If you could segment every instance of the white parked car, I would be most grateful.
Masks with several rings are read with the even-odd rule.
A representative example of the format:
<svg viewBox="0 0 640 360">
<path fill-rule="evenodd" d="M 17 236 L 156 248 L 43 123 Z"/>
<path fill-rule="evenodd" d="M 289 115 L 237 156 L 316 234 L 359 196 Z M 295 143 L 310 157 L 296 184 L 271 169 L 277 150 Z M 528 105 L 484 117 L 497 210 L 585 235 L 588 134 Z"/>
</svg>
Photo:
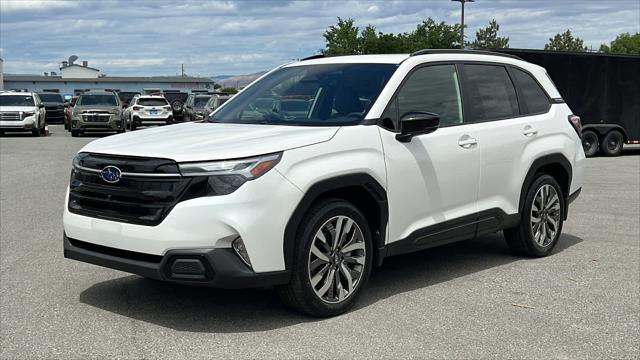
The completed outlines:
<svg viewBox="0 0 640 360">
<path fill-rule="evenodd" d="M 173 121 L 173 112 L 171 107 L 167 100 L 161 95 L 141 95 L 133 98 L 124 112 L 124 116 L 127 126 L 130 130 L 134 130 L 139 126 L 162 125 L 171 124 Z"/>
<path fill-rule="evenodd" d="M 6 92 L 0 92 L 0 132 L 27 131 L 31 131 L 33 136 L 45 135 L 46 117 L 46 112 L 44 104 L 36 93 L 26 92 L 15 92 L 10 91 Z"/>
<path fill-rule="evenodd" d="M 549 255 L 558 242 L 570 203 L 581 191 L 585 158 L 580 138 L 580 119 L 572 114 L 543 68 L 506 55 L 474 51 L 429 50 L 407 55 L 372 55 L 319 58 L 286 64 L 270 72 L 233 97 L 204 122 L 183 124 L 97 140 L 87 145 L 75 156 L 64 216 L 64 248 L 66 257 L 170 282 L 227 288 L 275 286 L 283 301 L 299 311 L 318 316 L 332 316 L 348 310 L 364 290 L 372 268 L 382 265 L 384 258 L 504 230 L 507 243 L 518 254 L 535 257 Z M 279 103 L 293 99 L 309 103 L 284 113 Z"/>
</svg>

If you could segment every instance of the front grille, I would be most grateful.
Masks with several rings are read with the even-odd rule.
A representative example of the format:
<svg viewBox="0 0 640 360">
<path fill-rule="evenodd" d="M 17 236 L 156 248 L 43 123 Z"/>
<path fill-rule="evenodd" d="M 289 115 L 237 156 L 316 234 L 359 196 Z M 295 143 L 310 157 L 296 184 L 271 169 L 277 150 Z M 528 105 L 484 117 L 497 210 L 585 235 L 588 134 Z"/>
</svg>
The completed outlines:
<svg viewBox="0 0 640 360">
<path fill-rule="evenodd" d="M 21 121 L 21 114 L 18 112 L 4 112 L 0 113 L 0 121 Z"/>
<path fill-rule="evenodd" d="M 84 121 L 87 122 L 107 122 L 110 120 L 111 114 L 107 113 L 103 113 L 94 112 L 90 113 L 83 113 L 82 116 Z"/>
<path fill-rule="evenodd" d="M 68 206 L 70 212 L 82 215 L 136 224 L 153 226 L 160 223 L 178 202 L 198 195 L 189 187 L 203 181 L 199 178 L 193 177 L 182 177 L 179 172 L 177 164 L 171 160 L 164 159 L 127 157 L 83 153 L 79 155 L 78 167 L 71 172 L 70 191 Z M 118 167 L 124 174 L 117 183 L 109 183 L 103 180 L 100 171 L 105 167 L 110 165 Z"/>
</svg>

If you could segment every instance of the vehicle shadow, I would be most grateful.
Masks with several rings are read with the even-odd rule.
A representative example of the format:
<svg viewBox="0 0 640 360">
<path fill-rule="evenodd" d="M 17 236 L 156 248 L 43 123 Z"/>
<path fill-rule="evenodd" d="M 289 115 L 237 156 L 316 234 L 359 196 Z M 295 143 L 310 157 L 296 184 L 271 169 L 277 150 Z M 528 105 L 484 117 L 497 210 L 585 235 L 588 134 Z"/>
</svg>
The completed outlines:
<svg viewBox="0 0 640 360">
<path fill-rule="evenodd" d="M 262 331 L 322 320 L 295 313 L 282 305 L 274 291 L 263 289 L 229 290 L 181 286 L 147 279 L 132 275 L 95 284 L 82 292 L 79 299 L 82 303 L 123 316 L 180 331 L 219 333 L 229 333 Z M 386 259 L 382 268 L 374 270 L 366 289 L 354 311 L 365 308 L 379 301 L 401 293 L 427 287 L 516 261 L 529 261 L 511 254 L 505 244 L 503 237 L 500 233 L 441 247 Z M 553 253 L 557 254 L 584 240 L 565 233 Z"/>
</svg>

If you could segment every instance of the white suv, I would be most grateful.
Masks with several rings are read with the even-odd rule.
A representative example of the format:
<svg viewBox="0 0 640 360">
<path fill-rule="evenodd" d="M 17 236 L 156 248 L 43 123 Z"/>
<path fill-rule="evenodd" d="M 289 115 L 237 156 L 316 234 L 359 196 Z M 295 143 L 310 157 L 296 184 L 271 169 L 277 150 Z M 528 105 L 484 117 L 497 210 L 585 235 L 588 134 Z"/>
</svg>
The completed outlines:
<svg viewBox="0 0 640 360">
<path fill-rule="evenodd" d="M 141 95 L 133 98 L 130 104 L 125 110 L 123 115 L 127 126 L 130 130 L 135 130 L 138 126 L 159 125 L 166 125 L 173 122 L 173 111 L 167 100 L 162 95 Z"/>
<path fill-rule="evenodd" d="M 45 107 L 38 95 L 35 93 L 7 91 L 9 92 L 0 92 L 0 133 L 15 131 L 31 131 L 33 136 L 39 136 L 45 134 L 46 120 L 46 112 Z"/>
<path fill-rule="evenodd" d="M 580 121 L 565 104 L 543 68 L 510 56 L 484 52 L 429 50 L 407 55 L 374 55 L 314 58 L 284 65 L 263 76 L 215 111 L 205 122 L 184 124 L 99 139 L 84 147 L 74 159 L 64 218 L 64 248 L 66 257 L 174 283 L 232 288 L 274 286 L 285 302 L 297 310 L 317 316 L 331 316 L 346 311 L 364 289 L 372 267 L 382 265 L 384 258 L 503 230 L 509 246 L 522 256 L 548 256 L 558 241 L 570 202 L 580 194 L 585 158 L 579 135 Z M 279 104 L 293 100 L 306 102 L 285 113 Z"/>
</svg>

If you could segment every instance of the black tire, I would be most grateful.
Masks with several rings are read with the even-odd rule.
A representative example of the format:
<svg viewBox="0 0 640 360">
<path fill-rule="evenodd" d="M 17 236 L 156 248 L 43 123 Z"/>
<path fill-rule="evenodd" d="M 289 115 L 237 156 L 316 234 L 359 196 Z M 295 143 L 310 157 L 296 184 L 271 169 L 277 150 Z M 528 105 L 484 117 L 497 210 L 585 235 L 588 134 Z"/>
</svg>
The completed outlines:
<svg viewBox="0 0 640 360">
<path fill-rule="evenodd" d="M 183 107 L 183 102 L 179 100 L 173 100 L 175 101 L 171 102 L 171 107 L 173 111 L 178 112 L 182 111 Z"/>
<path fill-rule="evenodd" d="M 612 130 L 603 137 L 601 144 L 601 149 L 603 153 L 607 156 L 619 156 L 622 151 L 624 139 L 622 133 L 616 130 Z"/>
<path fill-rule="evenodd" d="M 41 135 L 41 129 L 37 128 L 31 131 L 33 137 L 40 137 Z"/>
<path fill-rule="evenodd" d="M 71 130 L 71 136 L 74 137 L 79 137 L 79 135 L 80 135 L 78 130 Z"/>
<path fill-rule="evenodd" d="M 505 230 L 504 233 L 506 241 L 510 249 L 516 254 L 531 257 L 541 257 L 549 255 L 557 243 L 562 231 L 563 221 L 565 214 L 565 199 L 561 189 L 557 181 L 551 176 L 544 174 L 540 174 L 533 182 L 527 192 L 521 218 L 520 224 L 514 228 Z M 555 231 L 555 235 L 549 238 L 549 242 L 542 245 L 537 242 L 534 236 L 534 227 L 532 224 L 532 208 L 536 195 L 540 189 L 549 184 L 555 191 L 558 197 L 559 211 L 559 217 Z M 545 211 L 544 218 L 552 217 L 550 210 L 548 215 Z M 553 215 L 556 215 L 554 210 Z"/>
<path fill-rule="evenodd" d="M 596 155 L 598 151 L 599 147 L 599 139 L 596 133 L 592 131 L 587 130 L 587 131 L 582 132 L 582 141 L 584 152 L 587 157 L 591 157 Z"/>
<path fill-rule="evenodd" d="M 336 199 L 329 199 L 316 204 L 306 215 L 298 228 L 297 237 L 297 243 L 292 264 L 292 277 L 289 284 L 276 287 L 277 292 L 283 302 L 288 306 L 300 312 L 317 317 L 323 317 L 334 316 L 348 311 L 355 303 L 359 294 L 366 285 L 371 271 L 373 256 L 373 243 L 371 233 L 366 219 L 359 209 L 347 201 Z M 342 301 L 328 302 L 322 299 L 315 291 L 310 279 L 310 260 L 311 246 L 319 229 L 337 216 L 345 216 L 353 220 L 361 231 L 364 245 L 364 263 L 360 269 L 361 273 L 360 278 L 350 293 Z M 327 278 L 322 274 L 323 283 L 328 284 Z M 342 275 L 337 282 L 342 282 L 346 278 Z"/>
</svg>

